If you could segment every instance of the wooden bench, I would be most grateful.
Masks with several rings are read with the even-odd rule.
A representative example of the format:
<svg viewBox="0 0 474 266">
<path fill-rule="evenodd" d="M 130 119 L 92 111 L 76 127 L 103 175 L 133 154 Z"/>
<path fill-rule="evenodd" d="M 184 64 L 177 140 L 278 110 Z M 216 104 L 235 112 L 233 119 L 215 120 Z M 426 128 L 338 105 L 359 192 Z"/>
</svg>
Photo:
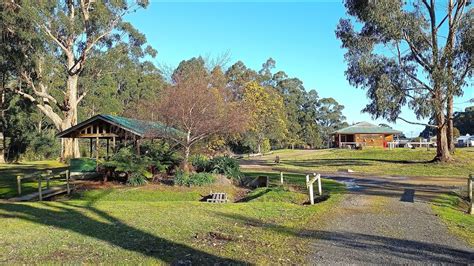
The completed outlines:
<svg viewBox="0 0 474 266">
<path fill-rule="evenodd" d="M 212 193 L 211 196 L 211 198 L 207 199 L 207 202 L 216 203 L 224 203 L 228 202 L 227 196 L 226 193 Z"/>
</svg>

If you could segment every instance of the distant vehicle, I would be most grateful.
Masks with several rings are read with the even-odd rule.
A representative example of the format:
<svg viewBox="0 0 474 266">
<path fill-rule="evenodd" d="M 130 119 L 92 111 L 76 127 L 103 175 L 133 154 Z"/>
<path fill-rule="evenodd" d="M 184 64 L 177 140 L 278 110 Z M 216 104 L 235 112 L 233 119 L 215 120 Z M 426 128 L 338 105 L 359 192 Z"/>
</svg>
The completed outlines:
<svg viewBox="0 0 474 266">
<path fill-rule="evenodd" d="M 466 136 L 461 136 L 457 138 L 457 146 L 460 147 L 474 147 L 474 136 L 472 136 L 468 134 L 464 135 Z"/>
</svg>

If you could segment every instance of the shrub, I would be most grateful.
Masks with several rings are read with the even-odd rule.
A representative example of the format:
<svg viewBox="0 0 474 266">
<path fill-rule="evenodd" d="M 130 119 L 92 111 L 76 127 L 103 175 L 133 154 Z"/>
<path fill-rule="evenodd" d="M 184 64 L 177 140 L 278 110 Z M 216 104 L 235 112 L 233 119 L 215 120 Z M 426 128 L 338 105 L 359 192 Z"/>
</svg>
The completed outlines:
<svg viewBox="0 0 474 266">
<path fill-rule="evenodd" d="M 261 152 L 264 153 L 268 152 L 272 149 L 271 148 L 270 140 L 266 138 L 263 141 L 263 142 L 261 146 Z"/>
<path fill-rule="evenodd" d="M 214 183 L 216 179 L 215 176 L 209 173 L 202 172 L 202 173 L 187 174 L 181 171 L 178 171 L 175 176 L 175 183 L 176 185 L 185 186 L 201 186 L 208 185 Z"/>
<path fill-rule="evenodd" d="M 211 172 L 225 175 L 229 177 L 231 177 L 238 180 L 241 176 L 240 168 L 239 164 L 237 160 L 229 157 L 227 156 L 223 156 L 219 157 L 216 157 L 211 160 L 210 159 L 210 164 Z"/>
<path fill-rule="evenodd" d="M 148 157 L 150 161 L 149 165 L 159 172 L 166 172 L 171 170 L 180 165 L 181 159 L 175 151 L 171 149 L 170 145 L 163 141 L 159 142 L 153 142 L 143 143 L 141 146 L 141 151 L 143 152 L 142 156 Z"/>
<path fill-rule="evenodd" d="M 74 159 L 70 159 L 69 163 L 71 172 L 95 172 L 97 167 L 97 164 L 95 159 L 87 158 L 72 158 Z"/>
<path fill-rule="evenodd" d="M 104 166 L 109 167 L 113 167 L 117 171 L 126 172 L 130 174 L 134 173 L 138 173 L 144 175 L 146 174 L 148 166 L 150 162 L 150 158 L 137 155 L 129 148 L 121 148 L 117 153 L 113 155 L 111 159 L 104 163 Z"/>
<path fill-rule="evenodd" d="M 196 172 L 209 172 L 210 170 L 210 166 L 211 166 L 209 158 L 204 155 L 200 154 L 197 154 L 190 157 L 190 161 L 192 165 Z"/>
<path fill-rule="evenodd" d="M 146 184 L 147 183 L 147 179 L 146 178 L 143 174 L 137 173 L 132 173 L 129 177 L 127 181 L 127 184 L 133 186 L 141 186 Z"/>
<path fill-rule="evenodd" d="M 40 133 L 32 133 L 28 136 L 27 141 L 29 141 L 25 153 L 20 157 L 25 160 L 40 160 L 51 159 L 56 158 L 60 156 L 60 143 L 56 137 L 54 131 L 47 131 Z"/>
</svg>

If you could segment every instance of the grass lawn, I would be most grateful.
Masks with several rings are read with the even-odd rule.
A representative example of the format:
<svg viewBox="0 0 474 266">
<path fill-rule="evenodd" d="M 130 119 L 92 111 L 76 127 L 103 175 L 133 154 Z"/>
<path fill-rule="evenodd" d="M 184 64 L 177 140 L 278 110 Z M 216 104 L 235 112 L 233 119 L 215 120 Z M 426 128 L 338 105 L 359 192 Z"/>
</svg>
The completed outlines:
<svg viewBox="0 0 474 266">
<path fill-rule="evenodd" d="M 436 163 L 428 162 L 435 157 L 435 148 L 428 151 L 422 148 L 414 149 L 409 149 L 401 148 L 392 150 L 372 148 L 367 148 L 363 150 L 329 149 L 321 150 L 281 150 L 277 151 L 272 154 L 261 157 L 244 159 L 242 164 L 250 164 L 247 169 L 252 169 L 252 164 L 259 165 L 266 165 L 276 170 L 290 171 L 329 172 L 336 172 L 342 169 L 351 169 L 359 173 L 386 176 L 440 176 L 459 177 L 466 178 L 469 174 L 474 172 L 474 148 L 458 148 L 454 156 L 455 160 L 453 163 Z M 274 160 L 277 155 L 280 157 L 280 165 L 275 165 Z"/>
<path fill-rule="evenodd" d="M 16 175 L 26 175 L 38 171 L 44 171 L 48 169 L 52 169 L 54 171 L 62 171 L 65 165 L 56 161 L 37 161 L 33 162 L 24 162 L 17 164 L 0 164 L 0 199 L 4 198 L 9 198 L 17 196 L 17 184 Z M 25 180 L 22 184 L 22 194 L 27 194 L 27 193 L 36 191 L 38 187 L 36 181 L 30 180 Z M 54 185 L 54 181 L 52 181 L 50 185 Z"/>
<path fill-rule="evenodd" d="M 292 183 L 292 190 L 275 186 L 263 194 L 262 189 L 251 192 L 245 203 L 212 204 L 196 201 L 203 194 L 219 187 L 189 188 L 181 188 L 153 185 L 137 188 L 111 188 L 86 191 L 75 195 L 73 199 L 53 202 L 19 203 L 0 202 L 0 264 L 64 263 L 73 264 L 79 263 L 140 264 L 166 264 L 191 261 L 195 264 L 213 264 L 217 262 L 224 262 L 240 264 L 268 264 L 285 263 L 300 264 L 305 262 L 308 250 L 307 245 L 311 238 L 302 232 L 313 225 L 324 222 L 325 213 L 329 212 L 342 198 L 343 185 L 325 179 L 323 184 L 324 190 L 331 193 L 331 197 L 326 201 L 310 206 L 291 203 L 303 201 L 304 196 L 297 191 L 304 182 L 304 175 L 293 175 L 286 180 Z M 279 177 L 271 174 L 271 183 L 278 183 Z M 232 195 L 238 192 L 231 189 L 227 192 Z"/>
<path fill-rule="evenodd" d="M 448 227 L 451 231 L 467 241 L 471 246 L 474 246 L 474 215 L 467 214 L 466 211 L 468 209 L 468 205 L 457 195 L 453 193 L 454 194 L 445 194 L 441 196 L 433 202 L 433 209 L 438 216 L 446 223 Z"/>
</svg>

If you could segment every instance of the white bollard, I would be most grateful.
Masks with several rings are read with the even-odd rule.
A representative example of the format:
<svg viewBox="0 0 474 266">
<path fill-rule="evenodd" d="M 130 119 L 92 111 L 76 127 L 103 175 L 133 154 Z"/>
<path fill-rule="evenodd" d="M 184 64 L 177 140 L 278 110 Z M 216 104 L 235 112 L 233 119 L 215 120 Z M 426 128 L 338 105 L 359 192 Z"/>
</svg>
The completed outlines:
<svg viewBox="0 0 474 266">
<path fill-rule="evenodd" d="M 319 173 L 317 176 L 318 186 L 318 190 L 319 196 L 322 196 L 322 190 L 321 177 Z"/>
<path fill-rule="evenodd" d="M 284 172 L 280 172 L 280 179 L 282 186 L 284 184 L 283 173 Z"/>
<path fill-rule="evenodd" d="M 310 204 L 313 205 L 314 205 L 314 197 L 313 190 L 313 186 L 312 182 L 310 185 L 309 180 L 309 175 L 306 176 L 307 185 L 309 190 Z"/>
</svg>

